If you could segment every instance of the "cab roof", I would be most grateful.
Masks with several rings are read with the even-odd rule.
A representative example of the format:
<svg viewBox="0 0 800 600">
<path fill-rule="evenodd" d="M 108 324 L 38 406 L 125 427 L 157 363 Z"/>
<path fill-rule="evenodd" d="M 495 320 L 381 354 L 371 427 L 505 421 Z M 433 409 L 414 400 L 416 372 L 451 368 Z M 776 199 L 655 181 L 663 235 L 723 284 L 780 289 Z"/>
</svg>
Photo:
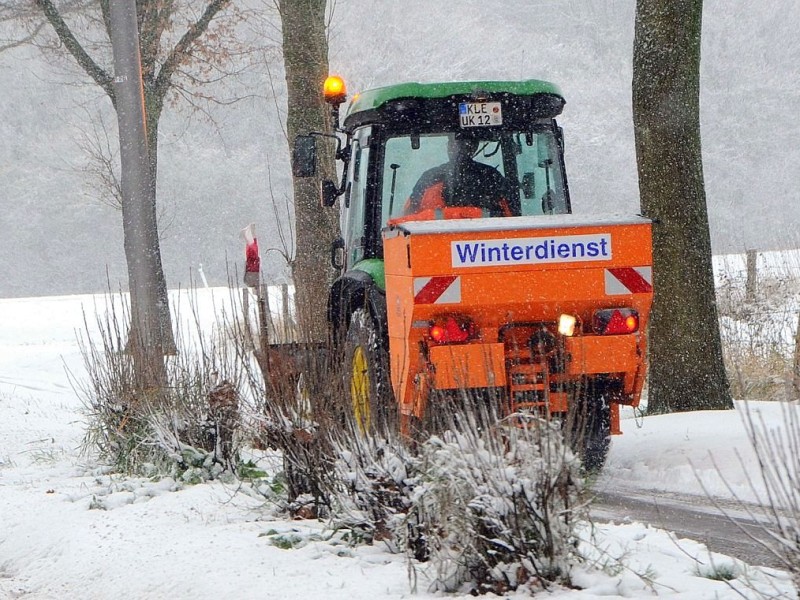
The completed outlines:
<svg viewBox="0 0 800 600">
<path fill-rule="evenodd" d="M 347 110 L 346 117 L 363 111 L 376 110 L 390 101 L 407 98 L 440 99 L 458 95 L 471 95 L 483 92 L 490 94 L 509 94 L 527 96 L 538 94 L 549 94 L 563 98 L 563 94 L 555 84 L 541 80 L 530 79 L 519 81 L 478 81 L 426 83 L 409 82 L 371 89 L 355 95 L 352 100 Z"/>
<path fill-rule="evenodd" d="M 376 88 L 359 93 L 354 96 L 347 110 L 347 115 L 378 108 L 390 101 L 405 98 L 418 98 L 435 99 L 446 98 L 456 95 L 471 95 L 483 92 L 494 94 L 502 93 L 518 95 L 550 94 L 564 97 L 557 85 L 546 81 L 531 79 L 520 81 L 479 81 L 457 82 L 423 83 L 410 82 Z"/>
</svg>

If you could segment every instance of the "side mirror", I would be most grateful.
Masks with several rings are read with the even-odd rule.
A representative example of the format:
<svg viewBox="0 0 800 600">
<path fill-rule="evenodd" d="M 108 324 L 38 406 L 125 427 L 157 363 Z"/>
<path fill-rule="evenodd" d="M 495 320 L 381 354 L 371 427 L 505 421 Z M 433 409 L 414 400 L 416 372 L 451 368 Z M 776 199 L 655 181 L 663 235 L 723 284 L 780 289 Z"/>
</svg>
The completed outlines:
<svg viewBox="0 0 800 600">
<path fill-rule="evenodd" d="M 345 243 L 342 238 L 338 238 L 331 243 L 331 253 L 330 258 L 332 267 L 337 270 L 341 270 L 344 266 L 344 255 Z"/>
<path fill-rule="evenodd" d="M 339 189 L 333 181 L 329 180 L 323 180 L 320 185 L 320 202 L 323 207 L 332 207 L 335 203 L 337 198 L 340 194 Z"/>
<path fill-rule="evenodd" d="M 298 135 L 295 140 L 292 158 L 292 172 L 294 176 L 300 178 L 311 177 L 316 174 L 316 138 L 311 135 Z"/>
</svg>

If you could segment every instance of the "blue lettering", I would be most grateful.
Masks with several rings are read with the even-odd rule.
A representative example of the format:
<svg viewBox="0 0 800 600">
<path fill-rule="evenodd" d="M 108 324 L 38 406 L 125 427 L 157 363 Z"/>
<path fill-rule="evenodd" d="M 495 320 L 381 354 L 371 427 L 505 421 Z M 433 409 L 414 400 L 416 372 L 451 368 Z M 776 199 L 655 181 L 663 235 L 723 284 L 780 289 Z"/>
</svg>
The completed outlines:
<svg viewBox="0 0 800 600">
<path fill-rule="evenodd" d="M 452 242 L 453 264 L 466 266 L 509 264 L 519 263 L 528 264 L 609 259 L 611 255 L 611 240 L 608 234 L 596 235 L 569 235 L 537 238 L 533 237 L 508 240 L 470 241 Z"/>
<path fill-rule="evenodd" d="M 460 262 L 463 263 L 469 262 L 472 263 L 476 262 L 478 249 L 478 244 L 456 244 L 456 249 Z"/>
</svg>

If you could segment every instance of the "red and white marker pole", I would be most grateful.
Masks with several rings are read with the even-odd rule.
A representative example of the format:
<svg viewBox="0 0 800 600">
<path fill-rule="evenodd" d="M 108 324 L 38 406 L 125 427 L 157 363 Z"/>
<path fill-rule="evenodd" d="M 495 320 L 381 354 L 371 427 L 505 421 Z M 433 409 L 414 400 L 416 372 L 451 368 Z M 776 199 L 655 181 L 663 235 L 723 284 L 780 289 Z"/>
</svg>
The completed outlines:
<svg viewBox="0 0 800 600">
<path fill-rule="evenodd" d="M 244 283 L 249 287 L 258 289 L 260 277 L 260 257 L 257 238 L 255 236 L 255 225 L 251 223 L 243 229 L 241 233 L 246 245 L 245 250 L 245 266 Z"/>
</svg>

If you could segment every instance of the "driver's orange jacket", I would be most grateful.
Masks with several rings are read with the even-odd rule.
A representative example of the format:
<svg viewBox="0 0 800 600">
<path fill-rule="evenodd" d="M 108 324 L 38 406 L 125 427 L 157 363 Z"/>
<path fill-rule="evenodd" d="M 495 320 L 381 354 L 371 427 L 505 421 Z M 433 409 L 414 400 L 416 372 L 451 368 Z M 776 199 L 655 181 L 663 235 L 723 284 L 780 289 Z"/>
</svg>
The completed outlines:
<svg viewBox="0 0 800 600">
<path fill-rule="evenodd" d="M 444 182 L 439 181 L 429 186 L 423 193 L 416 210 L 413 210 L 411 198 L 407 200 L 404 207 L 404 211 L 407 217 L 412 217 L 416 215 L 427 214 L 426 211 L 433 211 L 437 209 L 442 209 L 447 207 L 444 195 Z M 506 198 L 500 198 L 500 206 L 504 216 L 508 217 L 513 216 Z"/>
</svg>

